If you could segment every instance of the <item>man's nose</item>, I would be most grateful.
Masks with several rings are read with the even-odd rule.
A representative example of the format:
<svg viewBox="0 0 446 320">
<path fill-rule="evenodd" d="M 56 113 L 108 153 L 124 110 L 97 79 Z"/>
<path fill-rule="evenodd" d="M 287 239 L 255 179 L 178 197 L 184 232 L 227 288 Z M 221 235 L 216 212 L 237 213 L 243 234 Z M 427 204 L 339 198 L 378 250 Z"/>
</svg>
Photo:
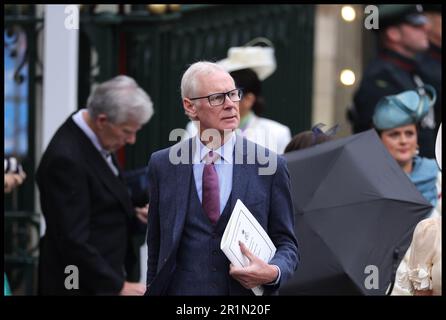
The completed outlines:
<svg viewBox="0 0 446 320">
<path fill-rule="evenodd" d="M 430 22 L 426 22 L 426 23 L 418 27 L 427 34 L 427 33 L 430 29 L 431 28 L 431 24 Z"/>
<path fill-rule="evenodd" d="M 237 106 L 236 103 L 238 102 L 233 102 L 228 96 L 227 94 L 225 98 L 224 108 L 232 108 Z"/>
<path fill-rule="evenodd" d="M 126 138 L 126 142 L 127 144 L 131 144 L 131 145 L 135 144 L 136 140 L 136 134 L 133 133 Z"/>
</svg>

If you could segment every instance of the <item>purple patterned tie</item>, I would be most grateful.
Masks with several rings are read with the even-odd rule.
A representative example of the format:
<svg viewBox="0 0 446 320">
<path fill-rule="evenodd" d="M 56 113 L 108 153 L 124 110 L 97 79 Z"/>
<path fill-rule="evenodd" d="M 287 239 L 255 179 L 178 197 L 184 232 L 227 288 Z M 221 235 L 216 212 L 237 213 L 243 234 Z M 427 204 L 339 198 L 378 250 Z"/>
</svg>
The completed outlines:
<svg viewBox="0 0 446 320">
<path fill-rule="evenodd" d="M 205 212 L 209 218 L 212 224 L 216 224 L 220 216 L 220 200 L 219 189 L 218 176 L 214 164 L 219 155 L 210 150 L 207 158 L 203 173 L 202 182 L 202 206 Z"/>
</svg>

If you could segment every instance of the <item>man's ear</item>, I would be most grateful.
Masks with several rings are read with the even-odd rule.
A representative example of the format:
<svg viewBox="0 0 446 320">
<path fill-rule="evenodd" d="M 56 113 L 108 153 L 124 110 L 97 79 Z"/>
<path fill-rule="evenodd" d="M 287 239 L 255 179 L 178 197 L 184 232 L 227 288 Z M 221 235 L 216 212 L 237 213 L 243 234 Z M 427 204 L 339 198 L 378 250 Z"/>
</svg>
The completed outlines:
<svg viewBox="0 0 446 320">
<path fill-rule="evenodd" d="M 392 42 L 396 42 L 400 41 L 401 37 L 401 32 L 397 26 L 389 26 L 385 31 L 386 37 Z"/>
<path fill-rule="evenodd" d="M 185 114 L 190 117 L 195 118 L 197 113 L 196 107 L 189 98 L 184 98 L 183 101 L 183 107 L 185 111 Z"/>
<path fill-rule="evenodd" d="M 95 119 L 94 121 L 97 128 L 102 129 L 108 120 L 108 118 L 106 114 L 100 113 Z"/>
</svg>

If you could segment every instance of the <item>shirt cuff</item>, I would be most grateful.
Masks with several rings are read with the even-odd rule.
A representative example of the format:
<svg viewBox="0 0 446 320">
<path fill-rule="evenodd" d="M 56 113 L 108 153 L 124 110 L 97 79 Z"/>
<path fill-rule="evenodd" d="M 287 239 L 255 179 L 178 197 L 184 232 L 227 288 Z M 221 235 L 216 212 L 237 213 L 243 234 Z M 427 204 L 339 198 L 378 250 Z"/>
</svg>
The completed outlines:
<svg viewBox="0 0 446 320">
<path fill-rule="evenodd" d="M 266 285 L 270 285 L 273 286 L 278 284 L 280 280 L 281 276 L 281 272 L 279 267 L 276 265 L 271 265 L 274 266 L 278 271 L 278 275 L 275 281 L 268 283 L 264 284 Z"/>
</svg>

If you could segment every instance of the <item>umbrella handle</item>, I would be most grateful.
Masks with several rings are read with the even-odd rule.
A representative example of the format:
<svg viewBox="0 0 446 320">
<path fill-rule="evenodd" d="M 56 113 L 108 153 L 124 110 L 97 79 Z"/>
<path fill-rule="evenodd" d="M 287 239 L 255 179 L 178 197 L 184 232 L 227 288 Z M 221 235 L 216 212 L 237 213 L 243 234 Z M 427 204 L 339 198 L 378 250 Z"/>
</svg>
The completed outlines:
<svg viewBox="0 0 446 320">
<path fill-rule="evenodd" d="M 392 268 L 391 281 L 389 289 L 387 293 L 387 295 L 391 295 L 392 292 L 394 287 L 396 274 L 398 267 L 398 263 L 399 255 L 400 251 L 399 248 L 396 248 L 393 253 L 393 263 Z"/>
</svg>

